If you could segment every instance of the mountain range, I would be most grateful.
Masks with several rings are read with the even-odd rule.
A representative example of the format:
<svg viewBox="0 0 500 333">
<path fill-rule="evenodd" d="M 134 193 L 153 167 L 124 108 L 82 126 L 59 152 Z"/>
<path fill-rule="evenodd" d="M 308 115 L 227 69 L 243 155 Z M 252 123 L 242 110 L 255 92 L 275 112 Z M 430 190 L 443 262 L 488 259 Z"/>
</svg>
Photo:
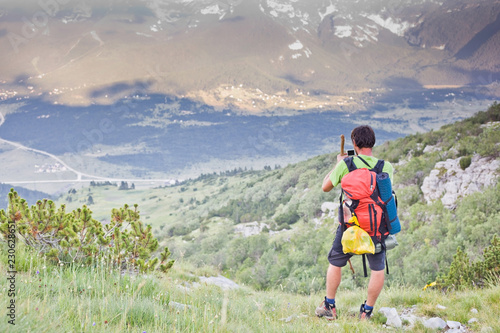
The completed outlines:
<svg viewBox="0 0 500 333">
<path fill-rule="evenodd" d="M 499 95 L 498 75 L 500 71 L 500 2 L 496 0 L 398 0 L 394 1 L 376 0 L 353 1 L 343 0 L 228 0 L 222 1 L 166 0 L 92 1 L 35 0 L 22 2 L 4 1 L 0 14 L 0 72 L 0 99 L 40 96 L 52 102 L 70 105 L 109 104 L 135 92 L 156 93 L 196 99 L 214 107 L 257 113 L 282 109 L 307 110 L 313 109 L 368 110 L 380 98 L 433 88 L 455 88 L 468 91 L 474 96 L 494 97 Z"/>
</svg>

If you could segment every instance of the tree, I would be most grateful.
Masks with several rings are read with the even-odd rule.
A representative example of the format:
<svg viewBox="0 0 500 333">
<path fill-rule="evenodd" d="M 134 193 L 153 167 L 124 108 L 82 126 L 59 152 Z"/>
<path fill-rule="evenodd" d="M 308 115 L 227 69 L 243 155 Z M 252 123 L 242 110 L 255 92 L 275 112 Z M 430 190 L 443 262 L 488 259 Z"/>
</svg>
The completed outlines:
<svg viewBox="0 0 500 333">
<path fill-rule="evenodd" d="M 39 201 L 30 208 L 25 200 L 19 197 L 17 193 L 12 189 L 9 194 L 9 202 L 8 211 L 0 210 L 0 234 L 4 241 L 14 236 L 19 240 L 56 263 L 89 263 L 99 260 L 105 260 L 111 265 L 124 270 L 131 266 L 143 272 L 159 269 L 165 272 L 172 267 L 174 260 L 168 260 L 170 252 L 166 247 L 161 255 L 161 261 L 152 254 L 159 248 L 158 240 L 153 237 L 150 225 L 145 225 L 141 222 L 137 203 L 131 210 L 127 204 L 119 209 L 112 209 L 111 222 L 103 226 L 100 222 L 92 218 L 92 212 L 86 205 L 69 213 L 65 212 L 65 204 L 57 210 L 53 201 L 45 199 Z"/>
</svg>

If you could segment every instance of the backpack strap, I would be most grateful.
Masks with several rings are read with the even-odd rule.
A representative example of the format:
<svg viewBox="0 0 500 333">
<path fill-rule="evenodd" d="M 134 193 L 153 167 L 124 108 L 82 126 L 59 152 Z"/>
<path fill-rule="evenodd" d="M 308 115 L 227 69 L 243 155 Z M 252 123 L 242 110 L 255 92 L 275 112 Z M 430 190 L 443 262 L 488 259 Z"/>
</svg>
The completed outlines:
<svg viewBox="0 0 500 333">
<path fill-rule="evenodd" d="M 346 231 L 347 227 L 346 225 L 346 221 L 344 221 L 343 206 L 343 192 L 342 190 L 339 197 L 339 201 L 338 218 L 340 223 L 342 227 L 342 232 Z"/>
<path fill-rule="evenodd" d="M 355 165 L 353 161 L 353 157 L 347 157 L 349 158 L 345 158 L 344 161 L 347 166 L 349 172 L 351 172 L 357 169 L 357 166 Z"/>
<path fill-rule="evenodd" d="M 366 254 L 362 254 L 362 261 L 363 265 L 364 277 L 368 277 L 366 263 Z"/>
<path fill-rule="evenodd" d="M 378 174 L 382 173 L 385 163 L 385 161 L 383 160 L 378 160 L 377 164 L 372 168 L 361 156 L 357 156 L 370 170 L 375 172 Z M 349 171 L 353 171 L 351 170 L 349 169 Z M 355 163 L 350 162 L 353 164 Z M 347 162 L 346 163 L 347 165 Z M 349 168 L 349 165 L 348 166 Z"/>
<path fill-rule="evenodd" d="M 370 168 L 372 167 L 362 158 L 358 155 L 357 157 L 366 165 L 367 165 L 369 169 Z"/>
</svg>

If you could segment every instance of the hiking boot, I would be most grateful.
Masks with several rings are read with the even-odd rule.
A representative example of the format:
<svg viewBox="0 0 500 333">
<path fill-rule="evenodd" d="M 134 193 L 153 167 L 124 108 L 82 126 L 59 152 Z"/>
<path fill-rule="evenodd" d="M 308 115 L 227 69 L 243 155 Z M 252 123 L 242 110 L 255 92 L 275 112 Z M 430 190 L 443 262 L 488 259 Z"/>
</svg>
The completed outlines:
<svg viewBox="0 0 500 333">
<path fill-rule="evenodd" d="M 337 318 L 336 310 L 334 304 L 333 306 L 327 302 L 326 303 L 326 298 L 325 296 L 325 300 L 316 308 L 315 313 L 318 317 L 324 317 L 329 320 L 333 320 Z"/>
<path fill-rule="evenodd" d="M 366 301 L 361 305 L 360 310 L 359 318 L 362 320 L 366 319 L 366 320 L 370 319 L 371 315 L 372 315 L 373 309 L 371 310 L 367 310 L 365 309 Z"/>
</svg>

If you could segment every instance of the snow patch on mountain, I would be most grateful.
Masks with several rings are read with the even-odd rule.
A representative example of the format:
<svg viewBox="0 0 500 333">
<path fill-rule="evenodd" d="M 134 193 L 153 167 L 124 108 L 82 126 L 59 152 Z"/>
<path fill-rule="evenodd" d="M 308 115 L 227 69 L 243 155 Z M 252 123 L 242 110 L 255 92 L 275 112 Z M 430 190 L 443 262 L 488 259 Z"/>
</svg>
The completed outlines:
<svg viewBox="0 0 500 333">
<path fill-rule="evenodd" d="M 151 25 L 150 28 L 151 31 L 156 32 L 163 30 L 163 28 L 161 26 L 162 21 L 158 19 L 157 24 Z"/>
<path fill-rule="evenodd" d="M 294 8 L 291 4 L 285 3 L 280 3 L 279 1 L 271 0 L 267 0 L 267 6 L 272 9 L 270 12 L 271 15 L 278 18 L 279 14 L 277 13 L 282 13 L 289 14 L 292 19 L 295 15 L 294 12 Z"/>
<path fill-rule="evenodd" d="M 308 48 L 307 47 L 304 51 L 304 55 L 305 54 L 307 58 L 310 58 L 311 54 L 312 56 L 312 51 Z"/>
<path fill-rule="evenodd" d="M 443 44 L 438 46 L 434 46 L 431 48 L 439 50 L 444 50 L 446 48 L 446 44 Z"/>
<path fill-rule="evenodd" d="M 288 46 L 291 50 L 299 50 L 303 49 L 304 46 L 303 45 L 299 40 L 296 40 L 296 41 Z"/>
<path fill-rule="evenodd" d="M 312 52 L 309 48 L 305 47 L 304 46 L 299 40 L 297 40 L 293 43 L 288 45 L 289 49 L 293 51 L 298 51 L 303 50 L 303 54 L 298 52 L 293 54 L 291 57 L 293 59 L 297 59 L 303 56 L 304 54 L 309 59 L 312 54 Z"/>
<path fill-rule="evenodd" d="M 104 43 L 95 30 L 94 30 L 90 32 L 91 35 L 93 39 L 94 39 L 100 43 L 100 46 L 104 45 Z"/>
<path fill-rule="evenodd" d="M 357 33 L 355 37 L 354 38 L 357 42 L 363 46 L 362 43 L 366 41 L 367 42 L 374 42 L 379 41 L 377 37 L 379 33 L 379 31 L 377 27 L 373 25 L 367 25 L 363 27 L 358 25 L 357 28 Z"/>
<path fill-rule="evenodd" d="M 211 15 L 209 14 L 216 15 L 222 15 L 225 13 L 219 8 L 218 4 L 217 4 L 201 9 L 201 14 L 206 15 Z"/>
<path fill-rule="evenodd" d="M 351 36 L 352 34 L 352 27 L 350 26 L 335 26 L 334 29 L 334 33 L 337 37 L 342 38 L 346 38 Z"/>
<path fill-rule="evenodd" d="M 388 17 L 387 19 L 383 19 L 379 14 L 371 14 L 369 15 L 365 14 L 361 15 L 371 20 L 380 26 L 384 28 L 401 37 L 405 35 L 403 34 L 410 28 L 414 26 L 408 22 L 397 19 L 393 19 L 392 17 Z"/>
<path fill-rule="evenodd" d="M 159 23 L 164 22 L 173 23 L 179 21 L 181 16 L 179 11 L 174 9 L 170 7 L 170 3 L 167 1 L 157 0 L 152 1 L 146 1 L 146 5 L 151 11 L 155 13 L 155 17 L 159 19 Z M 155 25 L 151 27 L 151 30 L 155 32 L 163 29 Z"/>
<path fill-rule="evenodd" d="M 321 21 L 323 21 L 325 17 L 338 11 L 335 6 L 335 5 L 332 4 L 332 2 L 329 3 L 331 4 L 327 7 L 326 8 L 324 13 L 321 12 L 321 11 L 318 13 L 320 17 Z"/>
</svg>

